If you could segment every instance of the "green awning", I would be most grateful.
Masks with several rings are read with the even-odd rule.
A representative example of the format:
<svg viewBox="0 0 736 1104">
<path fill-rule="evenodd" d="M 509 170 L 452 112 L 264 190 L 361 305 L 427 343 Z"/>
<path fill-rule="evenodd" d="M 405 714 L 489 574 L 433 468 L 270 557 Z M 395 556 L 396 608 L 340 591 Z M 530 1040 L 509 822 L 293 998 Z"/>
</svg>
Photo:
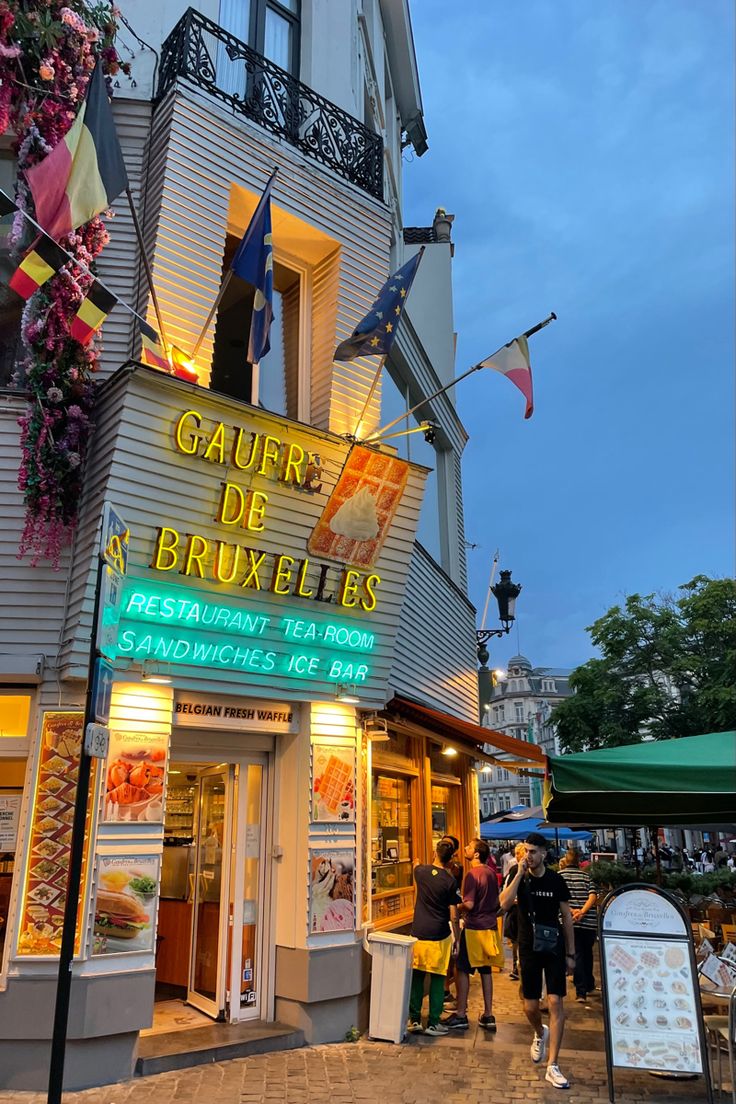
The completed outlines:
<svg viewBox="0 0 736 1104">
<path fill-rule="evenodd" d="M 596 826 L 692 826 L 719 823 L 736 825 L 736 732 L 723 732 L 669 740 L 654 741 L 550 758 L 545 807 L 547 820 L 553 824 Z"/>
</svg>

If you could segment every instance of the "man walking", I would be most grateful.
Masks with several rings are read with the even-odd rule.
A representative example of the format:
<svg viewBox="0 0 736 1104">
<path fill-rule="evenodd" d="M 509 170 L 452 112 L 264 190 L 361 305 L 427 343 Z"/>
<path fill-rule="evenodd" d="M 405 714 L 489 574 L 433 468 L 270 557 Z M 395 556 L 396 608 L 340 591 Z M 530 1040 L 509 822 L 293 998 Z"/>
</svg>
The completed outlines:
<svg viewBox="0 0 736 1104">
<path fill-rule="evenodd" d="M 573 978 L 578 1002 L 585 1003 L 587 995 L 595 989 L 595 982 L 593 970 L 593 948 L 597 938 L 597 891 L 588 874 L 579 868 L 579 852 L 571 847 L 566 853 L 564 868 L 560 867 L 560 874 L 566 883 L 570 892 L 570 904 L 574 926 L 575 952 L 576 962 Z"/>
<path fill-rule="evenodd" d="M 533 1063 L 540 1063 L 548 1056 L 546 1080 L 558 1089 L 569 1089 L 569 1083 L 560 1070 L 558 1063 L 564 1028 L 564 1010 L 563 999 L 566 993 L 566 972 L 573 973 L 575 964 L 574 933 L 568 887 L 560 875 L 545 868 L 546 841 L 540 833 L 531 833 L 525 841 L 526 857 L 520 862 L 518 871 L 512 882 L 501 891 L 501 908 L 508 909 L 517 901 L 519 912 L 519 960 L 525 1013 L 535 1032 L 530 1050 Z M 549 1027 L 543 1025 L 540 1010 L 543 977 L 546 982 L 550 1021 Z M 562 930 L 558 921 L 562 916 Z"/>
<path fill-rule="evenodd" d="M 443 1021 L 444 1026 L 452 1030 L 468 1030 L 467 1007 L 470 975 L 477 970 L 480 975 L 484 1001 L 484 1011 L 479 1020 L 479 1025 L 489 1032 L 496 1032 L 496 1022 L 492 1012 L 493 989 L 492 966 L 503 967 L 504 957 L 497 930 L 497 920 L 499 909 L 499 896 L 497 878 L 487 863 L 489 848 L 485 841 L 475 838 L 465 847 L 465 857 L 472 864 L 463 882 L 462 897 L 458 910 L 465 923 L 460 939 L 456 964 L 457 1011 Z"/>
<path fill-rule="evenodd" d="M 426 975 L 430 974 L 429 997 L 429 1015 L 426 1034 L 433 1036 L 447 1035 L 450 1030 L 440 1022 L 443 1007 L 444 985 L 452 950 L 453 940 L 457 941 L 457 906 L 459 899 L 456 880 L 448 869 L 454 850 L 453 843 L 445 838 L 438 842 L 433 863 L 420 865 L 415 868 L 416 900 L 411 933 L 417 940 L 413 949 L 413 965 L 409 1007 L 409 1032 L 423 1034 L 421 1015 Z"/>
</svg>

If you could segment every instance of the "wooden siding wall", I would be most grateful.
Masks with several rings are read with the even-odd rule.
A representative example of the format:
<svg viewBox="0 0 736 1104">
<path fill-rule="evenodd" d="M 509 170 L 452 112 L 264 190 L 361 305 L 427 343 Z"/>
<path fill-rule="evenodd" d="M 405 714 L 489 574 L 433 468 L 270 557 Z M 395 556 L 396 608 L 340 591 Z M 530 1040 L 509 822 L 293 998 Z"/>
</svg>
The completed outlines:
<svg viewBox="0 0 736 1104">
<path fill-rule="evenodd" d="M 143 368 L 123 371 L 108 384 L 98 409 L 98 429 L 89 466 L 89 479 L 71 581 L 64 662 L 70 674 L 80 674 L 86 664 L 95 577 L 94 554 L 98 521 L 104 496 L 116 505 L 131 530 L 129 577 L 156 585 L 175 585 L 215 601 L 237 603 L 247 597 L 248 609 L 275 619 L 289 614 L 289 606 L 307 618 L 337 610 L 295 600 L 283 605 L 266 590 L 241 592 L 204 580 L 152 571 L 150 567 L 156 528 L 170 524 L 182 532 L 195 532 L 211 540 L 239 540 L 236 534 L 213 521 L 225 468 L 184 457 L 174 449 L 170 433 L 179 413 L 194 405 L 210 425 L 221 419 L 227 424 L 252 424 L 254 409 Z M 368 707 L 383 706 L 391 664 L 394 637 L 400 617 L 410 555 L 423 494 L 424 470 L 414 466 L 375 568 L 381 580 L 377 610 L 359 619 L 359 611 L 346 611 L 341 620 L 360 621 L 360 628 L 376 635 L 376 647 L 366 659 L 371 669 L 370 681 L 360 688 L 361 701 Z M 302 497 L 269 483 L 268 527 L 257 547 L 264 551 L 303 549 L 342 467 L 347 447 L 333 437 L 315 433 L 313 447 L 318 448 L 324 464 L 322 493 Z M 214 682 L 226 689 L 265 696 L 257 671 L 250 675 L 230 669 L 173 665 L 177 672 L 177 690 L 212 691 Z M 268 675 L 268 696 L 290 701 L 319 697 L 334 701 L 335 683 L 321 676 L 303 679 L 275 672 Z M 297 439 L 304 440 L 309 431 L 291 427 Z M 290 432 L 290 425 L 280 418 L 283 433 Z M 264 431 L 274 424 L 269 415 Z M 258 476 L 254 476 L 254 486 L 261 487 Z M 319 654 L 319 642 L 310 649 Z"/>
<path fill-rule="evenodd" d="M 273 204 L 339 243 L 341 249 L 335 333 L 333 328 L 334 306 L 330 309 L 330 292 L 334 290 L 334 276 L 327 271 L 315 274 L 314 325 L 324 329 L 320 339 L 312 343 L 311 385 L 314 395 L 313 422 L 336 433 L 351 432 L 369 389 L 376 361 L 369 357 L 350 365 L 332 363 L 333 342 L 347 336 L 365 313 L 388 272 L 391 224 L 388 208 L 243 119 L 233 117 L 218 104 L 189 89 L 173 89 L 154 113 L 146 204 L 147 235 L 156 232 L 153 253 L 154 278 L 169 340 L 191 351 L 219 287 L 233 184 L 259 194 L 274 165 L 280 168 L 272 189 Z M 213 332 L 211 328 L 196 359 L 201 381 L 206 382 L 212 355 Z M 375 427 L 380 413 L 380 396 L 375 395 L 368 424 Z M 325 326 L 320 310 L 331 310 Z"/>
<path fill-rule="evenodd" d="M 475 634 L 475 610 L 419 544 L 415 543 L 390 677 L 391 689 L 397 693 L 423 702 L 431 707 L 472 722 L 478 722 L 478 700 Z"/>
<path fill-rule="evenodd" d="M 25 517 L 23 498 L 17 484 L 21 455 L 18 417 L 26 410 L 25 396 L 5 392 L 0 397 L 0 553 L 0 651 L 15 654 L 45 654 L 48 664 L 55 665 L 61 635 L 67 578 L 70 558 L 68 554 L 63 557 L 59 571 L 55 571 L 44 561 L 32 570 L 30 557 L 17 558 Z"/>
<path fill-rule="evenodd" d="M 135 309 L 140 295 L 140 256 L 131 212 L 126 196 L 122 195 L 111 205 L 115 217 L 108 222 L 109 241 L 99 259 L 98 268 L 100 279 L 120 298 Z M 145 188 L 146 157 L 151 125 L 151 104 L 140 100 L 113 98 L 113 111 L 134 202 L 141 221 L 143 217 L 142 198 Z M 109 376 L 130 357 L 136 332 L 133 316 L 119 304 L 111 313 L 102 330 L 102 354 L 100 367 L 102 376 Z"/>
</svg>

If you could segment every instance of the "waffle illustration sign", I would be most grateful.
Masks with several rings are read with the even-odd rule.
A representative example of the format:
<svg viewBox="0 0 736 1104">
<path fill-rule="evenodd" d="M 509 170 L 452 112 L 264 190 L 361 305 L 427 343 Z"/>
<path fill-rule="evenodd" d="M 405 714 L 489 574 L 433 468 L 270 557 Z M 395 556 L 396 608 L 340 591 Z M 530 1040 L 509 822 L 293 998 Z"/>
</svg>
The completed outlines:
<svg viewBox="0 0 736 1104">
<path fill-rule="evenodd" d="M 152 436 L 150 463 L 157 471 L 157 501 L 169 504 L 170 517 L 157 516 L 155 500 L 139 518 L 135 515 L 141 492 L 124 509 L 131 528 L 131 565 L 123 586 L 116 654 L 137 663 L 149 661 L 219 671 L 256 675 L 261 685 L 289 699 L 314 692 L 335 699 L 337 684 L 362 688 L 361 702 L 382 701 L 411 555 L 426 471 L 385 451 L 356 444 L 267 413 L 233 404 L 230 419 L 223 400 L 204 394 L 196 407 L 160 413 L 168 432 Z"/>
</svg>

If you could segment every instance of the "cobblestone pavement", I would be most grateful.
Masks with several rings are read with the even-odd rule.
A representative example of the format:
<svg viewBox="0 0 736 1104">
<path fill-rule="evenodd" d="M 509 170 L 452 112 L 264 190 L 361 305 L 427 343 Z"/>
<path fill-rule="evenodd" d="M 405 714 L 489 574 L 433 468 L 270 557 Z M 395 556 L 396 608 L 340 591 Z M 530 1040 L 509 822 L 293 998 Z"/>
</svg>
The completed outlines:
<svg viewBox="0 0 736 1104">
<path fill-rule="evenodd" d="M 594 994 L 587 1007 L 567 1001 L 569 1017 L 560 1065 L 573 1084 L 569 1092 L 558 1091 L 544 1081 L 544 1068 L 534 1067 L 529 1058 L 530 1030 L 521 1011 L 517 986 L 504 974 L 495 976 L 494 1012 L 499 1024 L 496 1036 L 488 1036 L 476 1025 L 480 1009 L 478 981 L 472 982 L 470 1010 L 471 1028 L 467 1033 L 436 1039 L 415 1035 L 403 1046 L 367 1041 L 308 1047 L 299 1050 L 240 1059 L 132 1080 L 126 1083 L 64 1095 L 65 1104 L 244 1104 L 483 1104 L 545 1104 L 560 1099 L 576 1104 L 605 1104 L 608 1098 L 599 995 Z M 704 1081 L 666 1081 L 641 1072 L 622 1071 L 616 1075 L 617 1104 L 695 1104 L 706 1099 Z M 43 1104 L 46 1094 L 0 1092 L 0 1104 Z"/>
</svg>

